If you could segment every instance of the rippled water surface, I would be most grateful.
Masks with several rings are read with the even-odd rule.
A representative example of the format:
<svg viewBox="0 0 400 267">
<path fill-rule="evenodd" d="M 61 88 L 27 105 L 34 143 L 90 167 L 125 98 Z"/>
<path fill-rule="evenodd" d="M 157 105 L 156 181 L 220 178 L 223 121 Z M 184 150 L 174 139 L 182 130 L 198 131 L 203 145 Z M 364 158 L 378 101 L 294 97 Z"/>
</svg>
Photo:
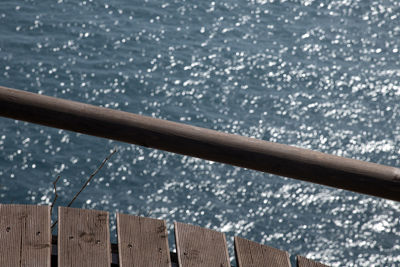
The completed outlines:
<svg viewBox="0 0 400 267">
<path fill-rule="evenodd" d="M 0 85 L 189 124 L 393 166 L 400 167 L 400 2 L 395 0 L 375 1 L 266 1 L 225 0 L 219 1 L 148 1 L 2 0 L 0 4 Z M 400 266 L 400 204 L 395 202 L 165 152 L 1 118 L 0 125 L 0 203 L 50 204 L 54 196 L 52 182 L 60 175 L 58 205 L 65 205 L 115 145 L 118 151 L 73 206 L 144 215 L 165 219 L 170 224 L 176 220 L 226 232 L 233 257 L 232 237 L 237 235 L 336 266 Z M 172 245 L 174 231 L 170 228 L 170 241 Z"/>
</svg>

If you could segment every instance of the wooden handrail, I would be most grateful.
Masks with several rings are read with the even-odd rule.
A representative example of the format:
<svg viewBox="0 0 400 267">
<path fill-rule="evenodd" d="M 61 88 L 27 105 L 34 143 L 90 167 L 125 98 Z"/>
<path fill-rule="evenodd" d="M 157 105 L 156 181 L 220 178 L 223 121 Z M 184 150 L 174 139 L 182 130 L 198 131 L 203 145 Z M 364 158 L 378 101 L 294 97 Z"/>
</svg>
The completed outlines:
<svg viewBox="0 0 400 267">
<path fill-rule="evenodd" d="M 400 169 L 393 167 L 336 156 L 301 148 L 235 135 L 183 124 L 90 105 L 3 87 L 0 87 L 0 115 L 6 117 L 101 137 L 210 160 L 316 183 L 333 187 L 400 201 Z"/>
</svg>

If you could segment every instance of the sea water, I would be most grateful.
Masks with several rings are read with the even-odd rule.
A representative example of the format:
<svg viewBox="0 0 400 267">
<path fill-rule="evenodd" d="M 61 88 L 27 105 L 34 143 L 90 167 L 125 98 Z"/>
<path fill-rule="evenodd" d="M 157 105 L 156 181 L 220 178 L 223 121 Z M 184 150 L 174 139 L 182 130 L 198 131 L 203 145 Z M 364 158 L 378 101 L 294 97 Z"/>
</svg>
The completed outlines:
<svg viewBox="0 0 400 267">
<path fill-rule="evenodd" d="M 246 0 L 197 1 L 115 0 L 1 0 L 0 5 L 0 85 L 217 130 L 392 166 L 400 167 L 400 2 L 395 0 L 376 1 Z M 172 222 L 179 221 L 226 232 L 231 258 L 233 254 L 232 239 L 234 235 L 289 251 L 292 260 L 297 253 L 334 266 L 398 266 L 400 262 L 400 203 L 198 159 L 3 118 L 0 118 L 0 202 L 49 205 L 54 199 L 53 181 L 60 176 L 57 186 L 58 199 L 55 206 L 66 205 L 115 146 L 118 150 L 74 203 L 74 207 L 142 215 L 168 220 L 171 248 L 174 240 Z"/>
</svg>

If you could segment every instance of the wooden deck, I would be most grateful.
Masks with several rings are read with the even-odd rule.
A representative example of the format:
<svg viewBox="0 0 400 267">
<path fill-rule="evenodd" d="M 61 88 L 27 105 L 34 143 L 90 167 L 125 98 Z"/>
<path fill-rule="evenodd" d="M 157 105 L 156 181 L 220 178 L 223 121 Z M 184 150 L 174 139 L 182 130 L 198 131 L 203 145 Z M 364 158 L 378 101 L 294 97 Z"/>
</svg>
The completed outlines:
<svg viewBox="0 0 400 267">
<path fill-rule="evenodd" d="M 36 266 L 40 267 L 53 266 L 101 266 L 170 267 L 176 266 L 187 267 L 231 267 L 225 234 L 216 231 L 182 223 L 175 223 L 175 237 L 177 252 L 172 254 L 169 249 L 166 221 L 117 213 L 117 229 L 118 245 L 110 244 L 109 213 L 104 211 L 59 207 L 58 212 L 58 236 L 51 236 L 51 224 L 50 207 L 29 205 L 0 204 L 0 266 Z M 236 236 L 234 242 L 236 262 L 237 267 L 258 267 L 275 266 L 290 267 L 289 253 L 266 245 L 262 245 Z M 297 267 L 322 267 L 326 265 L 298 256 L 297 261 Z"/>
</svg>

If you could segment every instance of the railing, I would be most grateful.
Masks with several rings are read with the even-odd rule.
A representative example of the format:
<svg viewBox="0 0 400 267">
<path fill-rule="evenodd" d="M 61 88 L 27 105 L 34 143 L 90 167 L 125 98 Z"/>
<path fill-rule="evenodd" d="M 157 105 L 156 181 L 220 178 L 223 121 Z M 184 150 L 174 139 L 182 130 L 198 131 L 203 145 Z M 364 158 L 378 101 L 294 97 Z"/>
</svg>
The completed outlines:
<svg viewBox="0 0 400 267">
<path fill-rule="evenodd" d="M 0 115 L 6 117 L 101 137 L 168 151 L 200 158 L 247 168 L 338 188 L 376 196 L 393 200 L 400 201 L 400 169 L 393 167 L 336 156 L 305 149 L 211 130 L 134 114 L 27 92 L 8 88 L 0 87 Z"/>
</svg>

